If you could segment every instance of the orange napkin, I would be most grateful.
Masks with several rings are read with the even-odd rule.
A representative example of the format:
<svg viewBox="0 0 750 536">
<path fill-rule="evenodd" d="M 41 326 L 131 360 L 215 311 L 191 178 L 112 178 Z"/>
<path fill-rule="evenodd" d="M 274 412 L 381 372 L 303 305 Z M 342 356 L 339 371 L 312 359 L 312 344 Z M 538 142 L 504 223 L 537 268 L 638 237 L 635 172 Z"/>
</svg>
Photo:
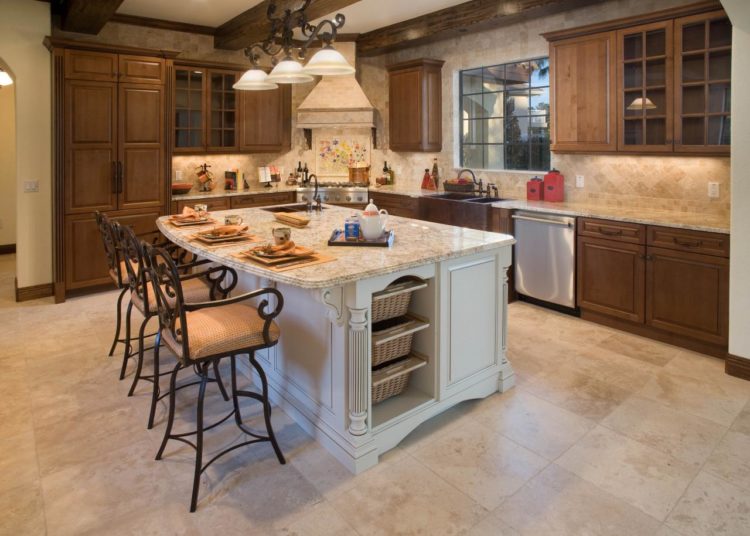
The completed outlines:
<svg viewBox="0 0 750 536">
<path fill-rule="evenodd" d="M 178 215 L 174 215 L 170 216 L 171 221 L 172 220 L 184 222 L 191 221 L 198 221 L 201 219 L 198 213 L 192 208 L 186 206 L 183 209 L 182 213 Z"/>
<path fill-rule="evenodd" d="M 217 237 L 229 237 L 238 235 L 248 229 L 248 225 L 226 225 L 222 226 L 219 226 L 207 231 L 198 234 L 210 235 Z"/>
</svg>

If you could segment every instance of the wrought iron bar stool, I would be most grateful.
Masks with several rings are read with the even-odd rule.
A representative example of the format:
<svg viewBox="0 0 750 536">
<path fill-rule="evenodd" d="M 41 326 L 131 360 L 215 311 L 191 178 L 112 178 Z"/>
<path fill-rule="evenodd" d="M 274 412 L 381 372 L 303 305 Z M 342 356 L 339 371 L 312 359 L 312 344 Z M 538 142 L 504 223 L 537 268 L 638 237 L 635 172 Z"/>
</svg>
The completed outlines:
<svg viewBox="0 0 750 536">
<path fill-rule="evenodd" d="M 275 320 L 283 308 L 283 295 L 274 288 L 262 288 L 228 299 L 197 303 L 187 301 L 182 281 L 177 267 L 165 250 L 146 245 L 151 283 L 157 298 L 160 326 L 154 350 L 158 353 L 160 340 L 177 355 L 178 362 L 171 372 L 169 396 L 169 414 L 163 440 L 156 456 L 157 461 L 162 458 L 168 441 L 172 439 L 186 443 L 195 449 L 196 453 L 190 511 L 196 510 L 201 475 L 212 463 L 225 454 L 242 446 L 265 441 L 270 442 L 280 463 L 286 462 L 273 432 L 267 378 L 255 355 L 255 351 L 274 346 L 278 343 L 280 332 Z M 203 408 L 209 368 L 225 357 L 230 359 L 232 409 L 226 416 L 204 427 Z M 196 410 L 196 429 L 189 432 L 173 433 L 177 376 L 179 371 L 192 366 L 201 377 Z M 203 463 L 203 433 L 221 424 L 233 416 L 238 429 L 253 438 L 231 446 L 214 455 L 207 463 Z M 261 402 L 267 435 L 261 435 L 249 429 L 243 422 L 238 397 L 248 397 Z M 250 363 L 257 373 L 261 383 L 261 393 L 238 389 L 236 363 L 237 355 L 248 354 Z M 256 308 L 249 300 L 262 297 Z M 190 436 L 195 436 L 195 443 L 189 440 Z"/>
<path fill-rule="evenodd" d="M 114 222 L 112 226 L 123 263 L 127 272 L 127 280 L 130 291 L 130 301 L 126 314 L 126 347 L 130 347 L 131 329 L 131 317 L 133 305 L 144 316 L 138 332 L 138 352 L 124 354 L 121 372 L 121 379 L 124 375 L 128 360 L 137 355 L 136 368 L 128 396 L 132 396 L 140 379 L 152 382 L 152 398 L 148 422 L 149 430 L 153 427 L 156 405 L 160 398 L 159 371 L 158 352 L 154 353 L 153 374 L 142 375 L 145 351 L 153 349 L 145 347 L 145 329 L 150 320 L 158 315 L 157 299 L 148 278 L 148 259 L 144 253 L 144 242 L 137 237 L 132 229 Z M 208 259 L 177 265 L 184 294 L 191 301 L 204 301 L 227 297 L 237 284 L 237 275 L 233 269 L 219 265 L 211 266 Z M 214 367 L 215 378 L 225 400 L 230 400 L 219 375 L 218 367 Z M 168 296 L 169 300 L 174 300 L 175 296 Z M 173 259 L 173 251 L 169 252 Z"/>
<path fill-rule="evenodd" d="M 125 267 L 122 261 L 117 247 L 117 243 L 112 225 L 113 223 L 106 215 L 97 211 L 95 214 L 96 221 L 102 240 L 109 270 L 109 274 L 113 282 L 117 289 L 121 290 L 118 296 L 116 307 L 116 325 L 114 338 L 108 355 L 113 356 L 117 344 L 126 342 L 125 338 L 120 338 L 120 334 L 122 325 L 122 302 L 125 295 L 129 288 L 127 279 L 128 275 Z M 126 354 L 128 350 L 126 346 Z"/>
</svg>

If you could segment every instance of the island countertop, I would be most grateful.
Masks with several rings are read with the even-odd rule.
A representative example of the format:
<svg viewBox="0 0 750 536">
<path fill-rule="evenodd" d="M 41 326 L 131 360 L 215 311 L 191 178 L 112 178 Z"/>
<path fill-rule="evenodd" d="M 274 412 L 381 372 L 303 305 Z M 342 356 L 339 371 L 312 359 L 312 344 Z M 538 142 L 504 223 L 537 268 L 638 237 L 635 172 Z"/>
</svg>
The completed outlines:
<svg viewBox="0 0 750 536">
<path fill-rule="evenodd" d="M 317 252 L 336 258 L 330 262 L 279 272 L 270 270 L 253 262 L 240 260 L 235 254 L 249 247 L 247 243 L 219 248 L 207 247 L 189 238 L 196 232 L 210 227 L 198 226 L 178 228 L 170 224 L 167 216 L 157 219 L 157 225 L 167 239 L 202 257 L 242 271 L 283 283 L 305 288 L 323 288 L 337 286 L 349 282 L 390 273 L 426 264 L 469 255 L 514 244 L 516 239 L 509 235 L 457 227 L 393 216 L 389 217 L 387 227 L 396 233 L 392 247 L 332 247 L 327 244 L 333 230 L 343 228 L 345 218 L 351 214 L 351 209 L 325 205 L 322 213 L 312 213 L 310 225 L 302 229 L 292 228 L 292 240 L 299 245 L 314 248 Z M 221 222 L 226 214 L 240 214 L 251 233 L 271 241 L 273 228 L 287 226 L 275 220 L 272 212 L 257 208 L 213 212 L 211 216 Z"/>
</svg>

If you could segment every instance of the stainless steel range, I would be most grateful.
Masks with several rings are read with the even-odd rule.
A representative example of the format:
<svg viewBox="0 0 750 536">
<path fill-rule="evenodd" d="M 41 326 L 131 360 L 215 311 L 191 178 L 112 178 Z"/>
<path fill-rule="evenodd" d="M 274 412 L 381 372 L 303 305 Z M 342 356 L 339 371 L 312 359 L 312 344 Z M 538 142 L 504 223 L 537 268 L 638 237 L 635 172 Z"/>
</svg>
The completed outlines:
<svg viewBox="0 0 750 536">
<path fill-rule="evenodd" d="M 341 205 L 350 205 L 363 206 L 367 204 L 368 200 L 368 183 L 342 182 L 318 182 L 318 189 L 321 202 L 330 204 Z M 300 202 L 309 203 L 314 202 L 314 185 L 310 182 L 309 184 L 301 186 L 296 189 L 296 200 L 299 204 Z"/>
</svg>

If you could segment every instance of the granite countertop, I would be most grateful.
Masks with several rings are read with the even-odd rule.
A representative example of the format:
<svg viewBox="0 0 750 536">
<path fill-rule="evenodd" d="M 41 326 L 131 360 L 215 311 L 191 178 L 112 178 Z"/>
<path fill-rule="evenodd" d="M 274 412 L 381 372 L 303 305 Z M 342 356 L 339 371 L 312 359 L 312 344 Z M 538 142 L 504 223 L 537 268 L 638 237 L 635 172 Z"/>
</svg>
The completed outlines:
<svg viewBox="0 0 750 536">
<path fill-rule="evenodd" d="M 601 218 L 641 224 L 656 225 L 701 231 L 729 234 L 730 230 L 729 215 L 725 216 L 687 212 L 660 210 L 645 208 L 619 207 L 561 202 L 554 202 L 515 200 L 506 200 L 493 203 L 493 207 L 524 210 L 571 216 Z"/>
<path fill-rule="evenodd" d="M 230 191 L 217 189 L 209 192 L 201 192 L 196 190 L 192 190 L 186 194 L 172 195 L 171 200 L 178 201 L 188 199 L 213 198 L 228 197 L 247 195 L 268 194 L 283 192 L 296 191 L 297 186 L 289 186 L 282 182 L 267 188 L 254 183 L 247 189 L 234 191 Z"/>
<path fill-rule="evenodd" d="M 390 216 L 387 227 L 394 230 L 395 238 L 393 246 L 389 248 L 327 246 L 327 242 L 333 230 L 342 227 L 351 210 L 324 204 L 325 211 L 311 214 L 311 223 L 304 229 L 292 229 L 292 240 L 299 245 L 310 247 L 321 253 L 335 257 L 335 261 L 281 272 L 271 271 L 250 261 L 244 262 L 232 255 L 249 247 L 248 243 L 220 248 L 208 248 L 188 239 L 198 230 L 209 228 L 203 225 L 178 229 L 167 222 L 167 217 L 162 217 L 157 220 L 158 227 L 169 240 L 200 256 L 240 270 L 276 281 L 304 288 L 324 288 L 390 273 L 447 259 L 460 257 L 513 244 L 516 240 L 510 235 L 481 231 L 398 217 Z M 218 211 L 211 214 L 220 222 L 227 213 L 240 214 L 252 233 L 272 240 L 272 228 L 284 225 L 275 220 L 273 214 L 262 209 L 242 209 L 227 211 Z"/>
</svg>

